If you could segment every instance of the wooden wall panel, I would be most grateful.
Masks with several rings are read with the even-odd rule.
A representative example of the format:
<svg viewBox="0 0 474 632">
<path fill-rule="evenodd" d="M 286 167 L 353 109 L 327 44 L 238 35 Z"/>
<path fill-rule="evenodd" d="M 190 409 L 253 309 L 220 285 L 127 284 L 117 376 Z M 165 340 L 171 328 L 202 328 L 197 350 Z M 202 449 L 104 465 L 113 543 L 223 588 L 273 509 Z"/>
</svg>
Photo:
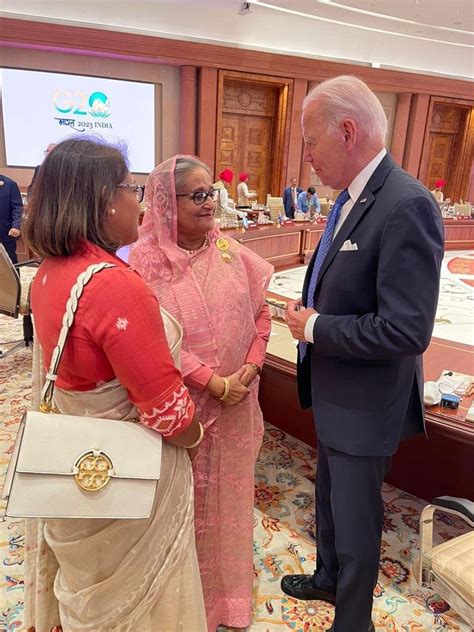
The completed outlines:
<svg viewBox="0 0 474 632">
<path fill-rule="evenodd" d="M 180 153 L 194 155 L 196 154 L 196 125 L 197 103 L 197 68 L 194 66 L 181 66 L 181 86 L 180 109 Z"/>
<path fill-rule="evenodd" d="M 289 143 L 287 155 L 288 157 L 286 168 L 284 171 L 285 176 L 282 190 L 274 193 L 277 196 L 282 196 L 283 191 L 283 187 L 287 185 L 292 177 L 296 177 L 299 181 L 300 186 L 303 188 L 309 187 L 311 174 L 309 163 L 303 163 L 303 145 L 301 125 L 302 107 L 303 101 L 308 91 L 308 82 L 300 79 L 295 79 L 293 95 L 291 106 L 290 125 Z"/>
<path fill-rule="evenodd" d="M 213 173 L 215 170 L 215 157 L 217 122 L 217 111 L 218 73 L 215 68 L 202 67 L 199 73 L 198 112 L 197 145 L 197 152 L 202 161 L 208 165 Z"/>
<path fill-rule="evenodd" d="M 324 231 L 325 224 L 321 224 L 305 231 L 304 254 L 312 254 L 318 244 L 321 237 Z"/>
<path fill-rule="evenodd" d="M 445 234 L 445 250 L 455 250 L 474 249 L 474 222 L 471 220 L 456 220 L 444 220 Z"/>
<path fill-rule="evenodd" d="M 423 94 L 414 94 L 412 100 L 412 104 L 409 118 L 407 134 L 407 140 L 405 146 L 402 167 L 417 179 L 418 175 L 423 147 L 424 136 L 427 123 L 430 100 L 429 95 Z"/>
<path fill-rule="evenodd" d="M 302 234 L 300 230 L 293 231 L 289 230 L 278 234 L 268 235 L 264 233 L 260 235 L 256 234 L 254 238 L 251 232 L 246 234 L 245 240 L 241 239 L 244 245 L 269 261 L 288 259 L 290 263 L 293 261 L 300 263 L 300 258 Z"/>
<path fill-rule="evenodd" d="M 408 128 L 412 95 L 411 93 L 399 93 L 398 95 L 392 139 L 391 150 L 391 154 L 395 161 L 401 166 L 403 162 L 403 156 Z"/>
</svg>

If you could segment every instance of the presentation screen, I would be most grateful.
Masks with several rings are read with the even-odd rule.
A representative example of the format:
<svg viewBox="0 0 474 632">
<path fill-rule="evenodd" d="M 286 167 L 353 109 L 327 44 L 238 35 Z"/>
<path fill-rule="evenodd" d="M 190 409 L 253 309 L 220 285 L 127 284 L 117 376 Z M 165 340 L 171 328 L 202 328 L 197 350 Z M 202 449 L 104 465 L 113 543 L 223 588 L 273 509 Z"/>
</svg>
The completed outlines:
<svg viewBox="0 0 474 632">
<path fill-rule="evenodd" d="M 4 132 L 7 166 L 34 167 L 42 161 L 45 148 L 51 143 L 56 143 L 74 135 L 94 135 L 125 146 L 132 171 L 138 173 L 148 173 L 155 167 L 155 124 L 154 84 L 85 76 L 11 69 L 1 69 Z"/>
</svg>

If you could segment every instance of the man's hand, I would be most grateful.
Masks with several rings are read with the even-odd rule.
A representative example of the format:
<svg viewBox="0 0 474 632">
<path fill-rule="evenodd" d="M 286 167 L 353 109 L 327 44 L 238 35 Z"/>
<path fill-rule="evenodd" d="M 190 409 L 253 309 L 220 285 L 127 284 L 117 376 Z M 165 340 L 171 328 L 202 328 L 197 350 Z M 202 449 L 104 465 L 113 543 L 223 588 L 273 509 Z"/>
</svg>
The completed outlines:
<svg viewBox="0 0 474 632">
<path fill-rule="evenodd" d="M 310 316 L 317 313 L 315 309 L 303 307 L 301 300 L 297 301 L 288 301 L 286 311 L 287 323 L 293 338 L 299 341 L 304 341 L 305 339 L 304 334 L 305 326 Z"/>
<path fill-rule="evenodd" d="M 18 238 L 20 235 L 20 230 L 15 228 L 11 228 L 8 233 L 9 236 L 14 238 Z"/>
</svg>

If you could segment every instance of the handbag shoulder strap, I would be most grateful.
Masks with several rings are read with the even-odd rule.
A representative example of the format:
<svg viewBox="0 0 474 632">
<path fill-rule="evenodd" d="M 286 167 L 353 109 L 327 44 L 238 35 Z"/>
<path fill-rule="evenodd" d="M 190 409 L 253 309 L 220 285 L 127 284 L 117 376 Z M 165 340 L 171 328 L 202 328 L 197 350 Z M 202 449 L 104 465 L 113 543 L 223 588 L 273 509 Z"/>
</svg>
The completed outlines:
<svg viewBox="0 0 474 632">
<path fill-rule="evenodd" d="M 82 296 L 85 286 L 89 283 L 93 276 L 105 269 L 115 267 L 115 264 L 103 262 L 96 264 L 90 265 L 84 272 L 80 273 L 74 285 L 71 290 L 69 298 L 66 304 L 65 312 L 62 321 L 62 325 L 57 344 L 53 351 L 49 368 L 46 377 L 45 383 L 42 390 L 40 408 L 42 412 L 52 412 L 52 400 L 57 373 L 64 349 L 69 330 L 73 323 L 78 306 L 80 297 Z"/>
</svg>

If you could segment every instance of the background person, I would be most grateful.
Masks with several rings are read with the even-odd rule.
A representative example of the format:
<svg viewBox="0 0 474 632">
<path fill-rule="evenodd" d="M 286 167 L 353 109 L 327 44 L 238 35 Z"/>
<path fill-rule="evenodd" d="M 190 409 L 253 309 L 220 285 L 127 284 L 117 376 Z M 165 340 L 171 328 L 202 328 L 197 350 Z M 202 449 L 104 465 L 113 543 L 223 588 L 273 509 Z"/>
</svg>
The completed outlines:
<svg viewBox="0 0 474 632">
<path fill-rule="evenodd" d="M 22 220 L 23 206 L 20 190 L 16 182 L 4 175 L 0 175 L 0 243 L 4 246 L 6 251 L 13 264 L 17 264 L 16 242 L 20 235 L 20 229 Z"/>
<path fill-rule="evenodd" d="M 238 210 L 232 207 L 229 202 L 228 188 L 232 182 L 233 178 L 233 172 L 229 169 L 225 169 L 220 172 L 218 180 L 214 183 L 213 188 L 218 191 L 217 198 L 217 204 L 215 216 L 218 218 L 225 217 L 229 219 L 241 219 L 246 217 L 246 212 Z"/>
<path fill-rule="evenodd" d="M 171 357 L 158 302 L 141 278 L 113 254 L 118 246 L 136 241 L 143 187 L 136 184 L 120 151 L 106 144 L 82 139 L 70 139 L 58 144 L 47 157 L 38 173 L 25 227 L 25 237 L 34 251 L 44 258 L 32 286 L 32 301 L 37 339 L 44 355 L 43 367 L 37 365 L 34 383 L 40 385 L 40 374 L 47 370 L 59 333 L 67 300 L 78 275 L 94 263 L 109 262 L 116 266 L 96 274 L 84 289 L 59 367 L 54 396 L 55 406 L 63 413 L 115 419 L 136 419 L 157 432 L 157 458 L 159 449 L 158 435 L 163 436 L 161 470 L 151 517 L 139 520 L 67 519 L 27 521 L 26 531 L 27 545 L 25 589 L 27 626 L 35 626 L 38 632 L 49 632 L 53 627 L 62 625 L 65 632 L 72 629 L 138 631 L 205 630 L 204 608 L 194 541 L 192 470 L 186 447 L 194 444 L 202 435 L 189 394 Z M 181 332 L 169 317 L 165 317 L 166 333 L 178 345 Z"/>
<path fill-rule="evenodd" d="M 283 202 L 285 213 L 287 217 L 293 219 L 297 207 L 297 203 L 298 195 L 304 190 L 298 186 L 296 177 L 290 178 L 290 185 L 284 189 L 283 194 Z"/>
<path fill-rule="evenodd" d="M 320 203 L 314 187 L 310 186 L 306 192 L 302 192 L 298 195 L 297 202 L 297 210 L 308 215 L 311 218 L 320 213 Z"/>
<path fill-rule="evenodd" d="M 310 92 L 303 104 L 304 156 L 324 184 L 342 192 L 336 200 L 317 249 L 307 270 L 301 303 L 288 303 L 288 323 L 293 336 L 300 341 L 297 367 L 300 402 L 304 408 L 313 407 L 318 439 L 316 496 L 316 527 L 317 561 L 314 575 L 287 575 L 282 580 L 283 591 L 299 599 L 323 599 L 336 603 L 332 632 L 366 632 L 374 629 L 371 617 L 373 590 L 377 582 L 384 511 L 381 487 L 400 439 L 424 432 L 422 354 L 430 342 L 438 298 L 440 271 L 443 254 L 443 228 L 439 210 L 425 187 L 395 164 L 384 148 L 386 118 L 379 100 L 362 81 L 354 77 L 342 76 L 323 82 Z"/>
<path fill-rule="evenodd" d="M 442 204 L 444 201 L 444 196 L 443 189 L 447 182 L 441 179 L 439 179 L 435 181 L 435 187 L 431 192 L 438 204 Z"/>
<path fill-rule="evenodd" d="M 147 181 L 147 211 L 138 242 L 132 247 L 130 263 L 143 276 L 162 304 L 184 327 L 182 371 L 201 422 L 206 428 L 203 441 L 192 455 L 195 486 L 195 512 L 196 540 L 209 632 L 215 632 L 219 624 L 243 630 L 250 625 L 252 616 L 254 470 L 263 435 L 263 421 L 258 399 L 259 375 L 270 333 L 271 321 L 264 294 L 273 270 L 272 266 L 244 246 L 221 233 L 214 221 L 215 197 L 210 171 L 206 165 L 192 156 L 178 156 L 157 166 Z"/>
<path fill-rule="evenodd" d="M 249 174 L 243 171 L 239 176 L 239 183 L 237 186 L 238 208 L 243 209 L 251 209 L 251 201 L 253 201 L 257 198 L 257 194 L 254 192 L 250 192 L 247 185 L 249 178 Z"/>
</svg>

